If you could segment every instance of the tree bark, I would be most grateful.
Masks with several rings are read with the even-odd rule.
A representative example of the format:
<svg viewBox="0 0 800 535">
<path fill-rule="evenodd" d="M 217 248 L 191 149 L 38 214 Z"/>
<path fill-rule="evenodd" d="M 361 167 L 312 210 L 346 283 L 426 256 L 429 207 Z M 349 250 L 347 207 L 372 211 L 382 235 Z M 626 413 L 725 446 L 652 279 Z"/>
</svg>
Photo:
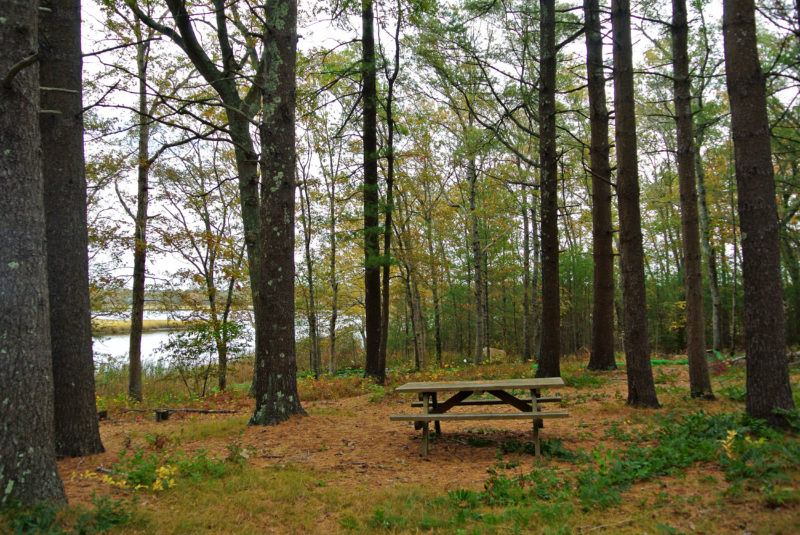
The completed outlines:
<svg viewBox="0 0 800 535">
<path fill-rule="evenodd" d="M 333 375 L 336 371 L 336 328 L 338 313 L 338 282 L 336 272 L 336 229 L 335 176 L 331 174 L 331 180 L 328 194 L 329 206 L 330 258 L 329 271 L 329 280 L 331 291 L 331 314 L 328 327 L 329 335 L 329 372 Z"/>
<path fill-rule="evenodd" d="M 624 340 L 628 385 L 628 404 L 639 407 L 659 407 L 652 373 L 648 327 L 639 191 L 636 130 L 629 0 L 612 0 L 612 19 L 614 72 L 615 130 L 617 157 L 617 186 L 620 229 L 620 243 L 623 296 Z"/>
<path fill-rule="evenodd" d="M 0 490 L 0 509 L 17 501 L 28 505 L 41 501 L 67 502 L 63 486 L 57 474 L 54 443 L 54 414 L 53 365 L 50 340 L 45 221 L 39 123 L 39 67 L 34 61 L 20 69 L 21 62 L 36 52 L 38 4 L 19 0 L 11 0 L 0 5 L 0 17 L 9 23 L 0 24 L 0 86 L 0 180 L 3 186 L 0 196 L 0 324 L 2 328 L 0 339 L 0 392 L 3 430 L 0 434 Z M 9 74 L 14 65 L 19 69 L 15 74 Z"/>
<path fill-rule="evenodd" d="M 682 237 L 684 254 L 683 262 L 686 308 L 687 355 L 689 362 L 690 392 L 692 397 L 714 399 L 705 351 L 705 323 L 702 293 L 702 268 L 700 248 L 697 195 L 695 177 L 695 157 L 691 102 L 691 82 L 689 77 L 688 30 L 686 0 L 673 0 L 672 43 L 674 92 L 676 123 L 677 166 L 680 192 Z"/>
<path fill-rule="evenodd" d="M 50 318 L 55 406 L 55 447 L 57 456 L 74 457 L 103 452 L 96 409 L 89 294 L 88 253 L 88 235 L 86 213 L 86 183 L 84 171 L 82 106 L 82 65 L 80 43 L 80 3 L 76 0 L 54 0 L 45 4 L 51 11 L 42 14 L 39 27 L 40 87 L 50 88 L 41 92 L 41 108 L 60 112 L 40 115 L 45 210 L 47 234 L 47 266 L 49 285 Z"/>
<path fill-rule="evenodd" d="M 137 199 L 134 226 L 134 250 L 132 286 L 131 328 L 129 346 L 129 398 L 141 402 L 143 398 L 141 347 L 145 293 L 148 212 L 149 196 L 149 154 L 150 120 L 148 116 L 147 87 L 147 71 L 149 60 L 149 43 L 142 42 L 137 45 L 138 107 L 139 115 L 137 161 Z M 142 33 L 137 31 L 137 37 L 141 40 Z"/>
<path fill-rule="evenodd" d="M 428 250 L 431 268 L 431 287 L 433 303 L 434 334 L 435 356 L 437 365 L 441 366 L 442 362 L 442 347 L 441 324 L 441 308 L 439 292 L 439 263 L 434 256 L 434 245 L 432 229 L 432 217 L 429 211 L 425 216 L 426 234 Z"/>
<path fill-rule="evenodd" d="M 390 275 L 392 262 L 391 247 L 393 229 L 392 218 L 394 208 L 393 203 L 395 171 L 395 158 L 394 145 L 395 127 L 393 111 L 395 82 L 399 73 L 400 62 L 400 32 L 402 17 L 400 2 L 398 0 L 398 17 L 394 40 L 395 49 L 393 70 L 390 75 L 386 69 L 387 93 L 385 105 L 387 134 L 386 153 L 386 200 L 384 210 L 385 214 L 383 233 L 383 241 L 381 293 L 381 333 L 379 351 L 379 360 L 382 367 L 386 368 L 390 309 L 389 305 L 390 297 Z"/>
<path fill-rule="evenodd" d="M 541 219 L 542 285 L 542 344 L 536 373 L 536 377 L 551 377 L 560 376 L 560 306 L 558 218 L 558 156 L 556 146 L 556 115 L 555 96 L 556 74 L 555 25 L 555 0 L 540 0 L 540 51 L 541 57 L 539 95 L 539 116 L 540 120 L 539 151 L 539 158 L 541 169 Z"/>
<path fill-rule="evenodd" d="M 477 180 L 477 169 L 474 156 L 467 161 L 467 177 L 469 189 L 469 212 L 472 264 L 472 269 L 474 273 L 474 320 L 475 342 L 473 353 L 473 364 L 480 364 L 486 343 L 486 337 L 484 313 L 484 299 L 483 295 L 484 289 L 482 264 L 481 260 L 482 254 L 482 248 L 479 230 L 476 200 Z"/>
<path fill-rule="evenodd" d="M 321 360 L 317 322 L 317 313 L 314 284 L 313 269 L 313 260 L 311 252 L 312 229 L 311 216 L 311 207 L 309 193 L 308 177 L 306 176 L 298 188 L 300 195 L 300 199 L 303 234 L 304 258 L 306 266 L 308 287 L 307 316 L 309 327 L 309 336 L 311 344 L 311 368 L 315 378 L 319 378 L 321 367 Z"/>
<path fill-rule="evenodd" d="M 366 356 L 365 375 L 379 384 L 385 383 L 385 365 L 380 362 L 381 316 L 381 294 L 380 275 L 381 261 L 379 247 L 379 238 L 381 234 L 379 223 L 378 153 L 377 148 L 377 98 L 373 0 L 362 0 L 362 62 L 361 66 L 363 119 L 363 154 L 364 172 L 363 195 L 364 225 L 364 256 Z"/>
<path fill-rule="evenodd" d="M 712 349 L 719 351 L 721 347 L 721 320 L 722 312 L 720 292 L 719 291 L 716 252 L 712 246 L 710 240 L 711 235 L 705 183 L 705 174 L 700 155 L 698 151 L 695 155 L 699 217 L 701 232 L 701 240 L 702 250 L 705 257 L 709 282 L 709 291 L 711 298 L 712 324 Z M 700 136 L 696 136 L 695 146 L 698 150 L 701 145 Z"/>
<path fill-rule="evenodd" d="M 532 317 L 532 349 L 534 360 L 538 361 L 541 351 L 542 314 L 541 311 L 540 299 L 537 295 L 539 289 L 541 258 L 541 252 L 539 226 L 537 223 L 537 208 L 534 195 L 531 196 L 532 202 L 530 209 L 531 234 L 532 258 L 531 283 Z"/>
<path fill-rule="evenodd" d="M 255 334 L 264 352 L 256 356 L 255 411 L 249 423 L 253 425 L 273 425 L 297 414 L 305 414 L 299 400 L 296 377 L 294 284 L 295 280 L 294 250 L 295 192 L 295 169 L 296 163 L 295 140 L 297 9 L 296 0 L 268 0 L 263 7 L 265 17 L 263 43 L 266 65 L 262 98 L 262 117 L 259 131 L 262 151 L 260 165 L 262 173 L 261 196 L 261 229 L 269 229 L 270 233 L 261 232 L 260 248 L 264 259 L 259 276 L 258 298 L 261 311 L 271 310 L 271 321 Z"/>
<path fill-rule="evenodd" d="M 530 259 L 531 255 L 530 244 L 530 227 L 528 213 L 528 197 L 527 188 L 523 185 L 522 192 L 523 201 L 522 204 L 523 226 L 523 318 L 522 335 L 523 339 L 522 346 L 522 362 L 526 362 L 530 361 L 532 357 L 531 342 L 532 329 L 531 306 L 531 292 Z"/>
<path fill-rule="evenodd" d="M 590 172 L 592 176 L 592 223 L 594 268 L 593 283 L 592 336 L 590 359 L 587 368 L 591 370 L 605 370 L 616 369 L 614 350 L 614 281 L 613 232 L 611 212 L 611 170 L 609 160 L 608 122 L 609 118 L 606 102 L 602 33 L 598 0 L 584 0 L 587 59 L 587 78 L 590 113 Z"/>
<path fill-rule="evenodd" d="M 731 108 L 731 127 L 734 146 L 739 218 L 742 238 L 743 276 L 745 299 L 743 318 L 745 334 L 747 380 L 747 411 L 751 416 L 764 419 L 772 425 L 787 425 L 786 416 L 774 413 L 775 409 L 790 410 L 794 408 L 785 349 L 785 324 L 780 266 L 780 244 L 769 126 L 766 109 L 765 81 L 758 55 L 753 0 L 724 0 L 723 5 L 723 30 L 727 85 Z"/>
</svg>

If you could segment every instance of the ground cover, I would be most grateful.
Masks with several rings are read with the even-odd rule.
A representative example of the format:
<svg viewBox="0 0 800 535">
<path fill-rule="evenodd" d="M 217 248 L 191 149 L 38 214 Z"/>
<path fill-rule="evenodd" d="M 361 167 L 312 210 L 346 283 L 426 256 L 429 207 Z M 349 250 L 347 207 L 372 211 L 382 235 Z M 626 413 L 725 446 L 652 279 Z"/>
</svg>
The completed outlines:
<svg viewBox="0 0 800 535">
<path fill-rule="evenodd" d="M 244 384 L 201 400 L 173 397 L 182 407 L 237 410 L 234 414 L 174 413 L 168 421 L 156 423 L 151 413 L 128 412 L 125 399 L 103 399 L 110 417 L 100 425 L 107 453 L 58 463 L 72 505 L 47 527 L 86 533 L 108 530 L 112 533 L 703 533 L 797 533 L 800 529 L 800 438 L 796 431 L 778 432 L 743 417 L 744 374 L 740 367 L 717 366 L 714 384 L 719 400 L 710 402 L 689 399 L 687 365 L 671 363 L 654 366 L 661 410 L 635 410 L 625 405 L 625 371 L 587 372 L 580 361 L 565 362 L 562 408 L 570 411 L 570 419 L 545 422 L 542 459 L 531 456 L 530 425 L 523 422 L 444 423 L 442 436 L 434 437 L 428 457 L 422 457 L 420 434 L 411 424 L 389 422 L 390 413 L 411 412 L 410 400 L 392 393 L 393 387 L 406 381 L 532 376 L 531 365 L 503 364 L 434 370 L 423 373 L 392 373 L 387 388 L 371 386 L 356 375 L 299 379 L 306 415 L 269 428 L 245 426 L 253 407 Z M 793 385 L 798 385 L 800 373 L 794 372 Z"/>
</svg>

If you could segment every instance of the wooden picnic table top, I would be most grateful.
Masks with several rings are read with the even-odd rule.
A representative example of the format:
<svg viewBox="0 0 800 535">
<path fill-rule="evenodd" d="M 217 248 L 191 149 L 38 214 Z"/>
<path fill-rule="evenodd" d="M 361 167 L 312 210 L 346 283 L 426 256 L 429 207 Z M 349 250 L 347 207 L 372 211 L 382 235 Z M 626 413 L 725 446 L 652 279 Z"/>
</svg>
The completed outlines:
<svg viewBox="0 0 800 535">
<path fill-rule="evenodd" d="M 546 387 L 564 386 L 564 380 L 560 377 L 547 377 L 545 378 L 527 378 L 492 380 L 460 381 L 411 382 L 400 386 L 395 389 L 396 392 L 405 393 L 459 391 L 479 391 L 525 389 L 536 389 Z"/>
</svg>

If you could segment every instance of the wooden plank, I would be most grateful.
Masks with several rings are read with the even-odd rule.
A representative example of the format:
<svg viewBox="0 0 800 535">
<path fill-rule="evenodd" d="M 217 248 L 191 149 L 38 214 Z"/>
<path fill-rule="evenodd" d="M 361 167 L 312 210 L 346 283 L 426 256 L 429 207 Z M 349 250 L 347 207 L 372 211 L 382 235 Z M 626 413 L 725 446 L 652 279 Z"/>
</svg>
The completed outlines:
<svg viewBox="0 0 800 535">
<path fill-rule="evenodd" d="M 488 393 L 523 412 L 533 412 L 534 409 L 530 402 L 526 402 L 503 390 L 493 390 Z"/>
<path fill-rule="evenodd" d="M 462 420 L 466 421 L 475 420 L 503 420 L 536 419 L 564 418 L 569 416 L 568 411 L 548 411 L 544 412 L 531 412 L 525 413 L 521 412 L 511 413 L 457 413 L 435 414 L 397 414 L 389 416 L 391 421 L 424 421 L 447 420 Z"/>
<path fill-rule="evenodd" d="M 548 377 L 546 378 L 530 378 L 495 380 L 463 381 L 425 382 L 417 382 L 407 383 L 396 388 L 396 392 L 404 393 L 458 391 L 487 391 L 491 390 L 530 389 L 564 386 L 562 377 Z"/>
<path fill-rule="evenodd" d="M 453 395 L 448 399 L 434 407 L 433 412 L 437 414 L 445 413 L 451 408 L 462 403 L 466 398 L 473 394 L 471 391 L 460 391 Z M 428 412 L 423 409 L 423 411 Z"/>
<path fill-rule="evenodd" d="M 499 399 L 467 399 L 458 403 L 458 406 L 473 406 L 496 405 L 504 405 L 507 403 Z M 548 397 L 537 397 L 537 403 L 556 402 L 560 402 L 564 399 L 560 396 L 552 396 Z M 409 405 L 412 407 L 422 407 L 422 401 L 414 401 Z M 525 398 L 517 398 L 530 404 L 531 399 L 527 397 Z"/>
</svg>

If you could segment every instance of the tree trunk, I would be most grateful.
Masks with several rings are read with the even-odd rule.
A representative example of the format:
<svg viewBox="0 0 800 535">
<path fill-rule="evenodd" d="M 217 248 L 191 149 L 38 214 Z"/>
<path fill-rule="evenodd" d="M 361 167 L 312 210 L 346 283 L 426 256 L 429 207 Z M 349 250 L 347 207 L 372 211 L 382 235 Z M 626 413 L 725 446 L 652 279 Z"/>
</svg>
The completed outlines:
<svg viewBox="0 0 800 535">
<path fill-rule="evenodd" d="M 526 362 L 530 361 L 532 357 L 531 344 L 532 327 L 531 314 L 531 292 L 530 259 L 531 254 L 530 245 L 530 228 L 528 213 L 528 199 L 527 188 L 523 185 L 522 192 L 523 201 L 522 204 L 523 226 L 523 315 L 522 338 L 523 336 L 521 362 Z"/>
<path fill-rule="evenodd" d="M 329 277 L 332 296 L 331 297 L 331 314 L 328 327 L 329 335 L 329 372 L 333 375 L 336 371 L 336 328 L 338 313 L 338 283 L 336 273 L 336 227 L 335 204 L 335 186 L 334 177 L 332 177 L 331 187 L 329 195 L 330 237 L 330 270 Z"/>
<path fill-rule="evenodd" d="M 442 361 L 441 313 L 439 290 L 439 272 L 438 270 L 439 262 L 434 255 L 434 246 L 432 230 L 432 217 L 429 212 L 425 218 L 427 243 L 428 247 L 428 254 L 431 267 L 431 287 L 433 302 L 434 334 L 436 363 L 441 367 Z"/>
<path fill-rule="evenodd" d="M 0 24 L 0 77 L 8 77 L 13 66 L 20 69 L 7 83 L 0 83 L 0 180 L 4 188 L 0 197 L 0 323 L 4 331 L 0 339 L 0 385 L 3 429 L 0 435 L 0 490 L 0 509 L 15 502 L 29 505 L 41 501 L 67 502 L 63 486 L 57 474 L 54 443 L 54 418 L 53 363 L 51 354 L 48 294 L 45 217 L 44 213 L 39 122 L 39 68 L 34 60 L 26 66 L 23 60 L 36 52 L 38 4 L 25 1 L 11 0 L 0 5 L 0 14 L 7 23 Z"/>
<path fill-rule="evenodd" d="M 481 260 L 482 254 L 482 249 L 479 231 L 477 208 L 476 204 L 477 172 L 476 163 L 473 156 L 467 163 L 467 176 L 469 187 L 469 214 L 472 260 L 472 269 L 474 273 L 474 307 L 475 311 L 474 320 L 475 342 L 473 354 L 473 361 L 476 365 L 481 363 L 486 340 L 484 312 L 484 300 L 483 295 L 484 289 L 482 264 Z"/>
<path fill-rule="evenodd" d="M 556 74 L 555 25 L 555 0 L 540 0 L 540 49 L 541 57 L 539 95 L 539 114 L 540 122 L 539 155 L 541 170 L 541 219 L 542 283 L 542 344 L 536 373 L 536 377 L 553 377 L 560 376 L 560 297 L 559 274 L 558 205 L 558 156 L 556 146 L 556 113 L 555 96 Z"/>
<path fill-rule="evenodd" d="M 701 231 L 701 245 L 706 261 L 709 283 L 709 290 L 711 298 L 712 322 L 712 348 L 718 351 L 721 349 L 721 322 L 722 310 L 720 292 L 719 293 L 716 253 L 711 244 L 710 239 L 711 232 L 706 198 L 705 175 L 699 151 L 701 144 L 700 136 L 697 136 L 695 145 L 698 151 L 695 155 L 699 216 Z"/>
<path fill-rule="evenodd" d="M 88 254 L 88 237 L 86 213 L 86 183 L 84 171 L 82 106 L 82 65 L 80 43 L 80 3 L 76 0 L 54 0 L 45 5 L 53 11 L 42 13 L 39 31 L 40 85 L 43 89 L 40 100 L 42 108 L 59 112 L 40 115 L 45 210 L 47 234 L 47 266 L 49 285 L 50 318 L 55 406 L 55 447 L 57 456 L 76 457 L 105 451 L 100 438 L 96 406 L 89 295 Z"/>
<path fill-rule="evenodd" d="M 691 84 L 689 76 L 688 37 L 686 0 L 673 0 L 672 44 L 674 93 L 677 137 L 676 141 L 681 210 L 681 219 L 684 257 L 683 262 L 686 308 L 686 330 L 691 396 L 714 399 L 705 351 L 705 324 L 702 293 L 702 271 L 699 234 L 697 194 L 696 188 L 691 100 Z"/>
<path fill-rule="evenodd" d="M 752 417 L 765 419 L 772 425 L 787 425 L 786 416 L 774 413 L 775 409 L 790 410 L 794 408 L 785 349 L 785 328 L 780 266 L 780 245 L 769 127 L 766 110 L 765 79 L 759 62 L 753 1 L 745 0 L 724 0 L 723 5 L 723 29 L 727 85 L 731 108 L 731 127 L 734 144 L 736 180 L 738 189 L 738 207 L 742 239 L 745 303 L 743 317 L 745 334 L 747 379 L 747 411 Z"/>
<path fill-rule="evenodd" d="M 313 261 L 311 251 L 312 228 L 311 219 L 311 207 L 307 179 L 307 175 L 298 188 L 300 195 L 300 199 L 304 246 L 304 258 L 306 266 L 308 290 L 307 315 L 309 327 L 309 336 L 311 344 L 311 367 L 316 379 L 320 377 L 321 360 L 317 322 L 317 315 L 313 271 Z"/>
<path fill-rule="evenodd" d="M 363 147 L 364 177 L 363 192 L 364 226 L 364 259 L 366 355 L 365 376 L 372 378 L 378 384 L 383 384 L 385 380 L 385 365 L 380 362 L 381 316 L 381 286 L 380 275 L 381 261 L 379 247 L 379 239 L 381 232 L 379 224 L 379 206 L 377 132 L 377 98 L 373 0 L 362 0 L 362 63 Z"/>
<path fill-rule="evenodd" d="M 132 288 L 131 326 L 129 348 L 129 398 L 141 402 L 143 398 L 141 346 L 145 292 L 147 233 L 149 190 L 149 167 L 148 163 L 149 155 L 150 120 L 148 116 L 147 89 L 147 70 L 149 59 L 149 43 L 141 43 L 137 45 L 138 105 L 139 116 L 137 162 L 137 200 L 134 227 L 134 250 Z M 137 37 L 141 37 L 140 31 Z"/>
<path fill-rule="evenodd" d="M 590 358 L 587 368 L 591 370 L 605 370 L 616 369 L 614 350 L 614 281 L 613 230 L 611 212 L 611 170 L 609 160 L 608 122 L 609 118 L 606 102 L 602 33 L 598 0 L 584 0 L 584 8 L 586 24 L 587 74 L 591 132 L 590 151 L 590 170 L 592 177 L 592 222 L 594 271 L 593 280 L 592 338 Z"/>
<path fill-rule="evenodd" d="M 262 113 L 260 129 L 262 182 L 261 187 L 261 229 L 270 229 L 270 233 L 262 232 L 260 247 L 264 259 L 259 276 L 258 298 L 261 311 L 271 310 L 271 318 L 263 330 L 256 330 L 256 337 L 261 337 L 263 352 L 256 355 L 255 409 L 250 425 L 273 425 L 295 414 L 305 414 L 300 404 L 296 379 L 294 285 L 295 277 L 294 255 L 295 187 L 295 117 L 296 95 L 295 64 L 297 36 L 297 5 L 295 0 L 268 0 L 265 5 L 264 53 L 268 55 L 262 97 Z"/>
<path fill-rule="evenodd" d="M 538 362 L 541 352 L 542 315 L 541 310 L 540 299 L 538 296 L 540 275 L 539 266 L 541 266 L 541 250 L 537 220 L 537 207 L 535 201 L 535 196 L 532 195 L 532 203 L 530 209 L 531 233 L 533 264 L 531 271 L 532 313 L 532 349 L 534 360 Z"/>
<path fill-rule="evenodd" d="M 612 17 L 614 74 L 614 93 L 616 124 L 617 181 L 623 297 L 624 329 L 624 339 L 628 384 L 628 404 L 639 407 L 659 407 L 655 389 L 650 358 L 643 250 L 639 194 L 637 149 L 630 23 L 630 0 L 612 0 Z"/>
<path fill-rule="evenodd" d="M 385 219 L 383 233 L 382 273 L 381 318 L 381 332 L 379 352 L 380 365 L 384 368 L 386 367 L 390 309 L 389 306 L 390 296 L 391 246 L 393 227 L 392 223 L 395 168 L 394 137 L 395 131 L 395 125 L 393 113 L 394 87 L 399 73 L 400 49 L 400 29 L 402 18 L 402 14 L 399 10 L 394 42 L 395 46 L 394 65 L 393 73 L 386 75 L 387 81 L 387 93 L 385 106 L 387 135 L 386 154 L 387 169 L 386 174 L 386 190 Z"/>
<path fill-rule="evenodd" d="M 412 268 L 408 270 L 409 284 L 410 282 L 409 292 L 411 300 L 412 312 L 412 324 L 414 331 L 415 353 L 418 357 L 419 364 L 423 370 L 427 367 L 427 352 L 426 329 L 417 279 L 416 270 Z"/>
</svg>

